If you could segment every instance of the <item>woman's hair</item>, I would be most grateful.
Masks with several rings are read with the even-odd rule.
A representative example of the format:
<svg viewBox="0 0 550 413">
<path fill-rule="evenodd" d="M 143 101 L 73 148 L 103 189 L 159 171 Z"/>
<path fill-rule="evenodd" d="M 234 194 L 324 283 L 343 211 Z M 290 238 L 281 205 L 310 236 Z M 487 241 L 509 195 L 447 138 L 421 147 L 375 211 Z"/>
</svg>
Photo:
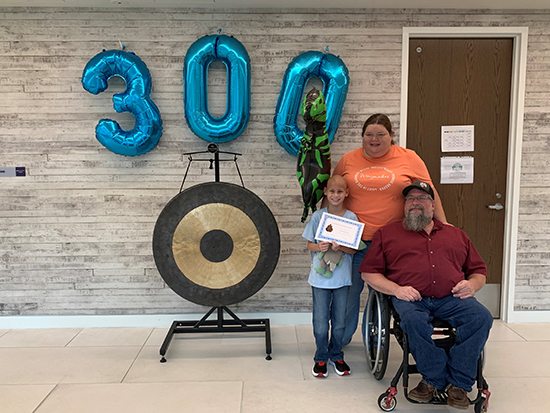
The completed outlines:
<svg viewBox="0 0 550 413">
<path fill-rule="evenodd" d="M 364 136 L 366 130 L 369 125 L 376 124 L 384 126 L 387 130 L 390 135 L 392 134 L 392 128 L 391 123 L 389 119 L 385 114 L 379 114 L 374 114 L 367 119 L 364 124 L 362 130 L 362 135 L 360 136 Z"/>
</svg>

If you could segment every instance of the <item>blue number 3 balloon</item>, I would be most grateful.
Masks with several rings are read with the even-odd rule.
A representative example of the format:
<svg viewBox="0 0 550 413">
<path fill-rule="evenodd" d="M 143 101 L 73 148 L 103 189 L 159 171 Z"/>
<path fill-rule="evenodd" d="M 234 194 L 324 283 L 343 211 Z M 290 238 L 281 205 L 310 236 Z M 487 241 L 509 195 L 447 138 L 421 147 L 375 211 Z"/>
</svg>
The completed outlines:
<svg viewBox="0 0 550 413">
<path fill-rule="evenodd" d="M 190 46 L 185 56 L 184 73 L 185 91 L 184 96 L 185 116 L 190 129 L 200 138 L 209 142 L 220 143 L 227 142 L 239 137 L 248 125 L 250 113 L 251 87 L 250 60 L 245 47 L 237 40 L 231 37 L 223 35 L 210 35 L 199 39 Z M 222 117 L 216 118 L 211 115 L 208 110 L 207 80 L 209 63 L 219 59 L 226 65 L 228 75 L 226 111 Z"/>
<path fill-rule="evenodd" d="M 151 86 L 151 77 L 148 69 L 144 62 L 133 53 L 120 50 L 110 50 L 99 53 L 90 60 L 84 69 L 82 79 L 82 84 L 85 90 L 95 95 L 105 91 L 108 86 L 108 80 L 115 75 L 124 79 L 126 83 L 126 90 L 122 93 L 113 95 L 114 108 L 116 112 L 129 112 L 135 117 L 135 125 L 133 129 L 128 131 L 121 128 L 117 122 L 109 119 L 101 119 L 96 127 L 96 137 L 101 144 L 114 153 L 129 156 L 141 155 L 150 151 L 157 145 L 162 133 L 162 122 L 159 110 L 150 98 Z"/>
<path fill-rule="evenodd" d="M 326 127 L 331 144 L 339 125 L 349 85 L 349 78 L 348 69 L 340 58 L 331 54 L 314 51 L 307 51 L 295 57 L 286 70 L 276 108 L 274 120 L 274 132 L 280 145 L 290 154 L 297 156 L 300 148 L 300 143 L 304 133 L 298 128 L 297 119 L 305 87 L 309 78 L 318 77 L 324 82 L 324 94 L 327 108 Z"/>
</svg>

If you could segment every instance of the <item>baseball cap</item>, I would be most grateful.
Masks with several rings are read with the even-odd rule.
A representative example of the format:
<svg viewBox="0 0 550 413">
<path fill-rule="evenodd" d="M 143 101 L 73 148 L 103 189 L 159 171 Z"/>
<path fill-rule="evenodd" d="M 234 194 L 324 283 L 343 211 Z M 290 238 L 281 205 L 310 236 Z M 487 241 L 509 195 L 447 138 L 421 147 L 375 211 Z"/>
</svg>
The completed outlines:
<svg viewBox="0 0 550 413">
<path fill-rule="evenodd" d="M 403 189 L 402 194 L 405 196 L 407 196 L 409 192 L 413 189 L 419 189 L 429 194 L 432 198 L 433 199 L 435 199 L 434 194 L 434 192 L 432 188 L 429 184 L 422 181 L 415 181 L 410 185 Z"/>
</svg>

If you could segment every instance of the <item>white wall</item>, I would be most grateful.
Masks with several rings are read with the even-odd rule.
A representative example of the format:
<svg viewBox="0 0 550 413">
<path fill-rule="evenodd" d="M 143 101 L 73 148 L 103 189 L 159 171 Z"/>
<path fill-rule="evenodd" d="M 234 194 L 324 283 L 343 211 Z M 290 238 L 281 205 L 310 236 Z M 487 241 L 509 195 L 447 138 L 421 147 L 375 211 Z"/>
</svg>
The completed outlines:
<svg viewBox="0 0 550 413">
<path fill-rule="evenodd" d="M 296 159 L 277 144 L 271 125 L 284 71 L 293 57 L 307 50 L 324 51 L 326 46 L 346 63 L 352 80 L 340 128 L 332 147 L 334 165 L 343 153 L 360 146 L 360 125 L 371 113 L 384 112 L 390 116 L 399 135 L 402 28 L 424 26 L 529 26 L 529 32 L 516 284 L 514 310 L 550 310 L 550 212 L 549 102 L 550 92 L 550 11 L 334 10 L 229 10 L 219 11 L 192 9 L 76 9 L 0 8 L 0 166 L 26 166 L 27 178 L 0 178 L 0 315 L 72 315 L 202 313 L 205 309 L 184 300 L 170 290 L 159 275 L 152 258 L 151 243 L 154 224 L 162 208 L 179 190 L 188 159 L 181 153 L 204 150 L 207 144 L 189 130 L 183 116 L 183 60 L 188 47 L 201 36 L 218 33 L 234 36 L 246 46 L 252 64 L 252 112 L 247 130 L 235 141 L 221 145 L 221 150 L 244 153 L 238 162 L 246 187 L 261 197 L 274 213 L 281 232 L 282 248 L 278 267 L 267 285 L 251 298 L 231 308 L 237 311 L 270 312 L 309 311 L 311 298 L 306 279 L 310 261 L 301 234 L 301 196 L 295 176 Z M 122 42 L 148 65 L 153 81 L 152 97 L 162 113 L 164 132 L 158 147 L 146 155 L 130 158 L 113 154 L 95 141 L 94 128 L 100 118 L 113 118 L 129 129 L 134 125 L 131 115 L 114 113 L 110 96 L 124 89 L 124 82 L 113 78 L 107 91 L 95 97 L 81 87 L 82 70 L 91 57 L 105 49 L 119 49 Z M 224 109 L 225 76 L 218 68 L 211 72 L 211 100 L 214 112 Z M 207 164 L 193 162 L 185 187 L 215 179 Z M 222 163 L 222 181 L 240 183 L 232 163 Z"/>
</svg>

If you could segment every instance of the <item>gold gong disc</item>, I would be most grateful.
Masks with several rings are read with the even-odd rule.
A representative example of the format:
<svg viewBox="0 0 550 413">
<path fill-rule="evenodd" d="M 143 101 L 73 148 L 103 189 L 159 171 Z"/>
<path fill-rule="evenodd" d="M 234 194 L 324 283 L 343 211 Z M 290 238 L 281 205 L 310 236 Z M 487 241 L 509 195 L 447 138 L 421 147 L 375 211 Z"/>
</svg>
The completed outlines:
<svg viewBox="0 0 550 413">
<path fill-rule="evenodd" d="M 220 289 L 230 287 L 239 283 L 252 272 L 258 261 L 261 249 L 260 237 L 256 227 L 251 219 L 241 210 L 231 205 L 220 203 L 210 203 L 195 208 L 182 218 L 174 232 L 172 243 L 172 249 L 175 263 L 183 274 L 197 285 L 212 289 Z M 206 234 L 216 230 L 225 232 L 230 238 L 233 244 L 232 252 L 229 257 L 220 262 L 215 262 L 206 258 L 201 250 L 201 242 Z"/>
<path fill-rule="evenodd" d="M 184 299 L 203 306 L 220 307 L 238 303 L 252 296 L 262 288 L 274 272 L 280 253 L 280 236 L 277 222 L 266 204 L 254 193 L 240 186 L 228 183 L 210 182 L 190 187 L 173 197 L 162 210 L 155 225 L 152 246 L 155 263 L 167 286 Z"/>
</svg>

